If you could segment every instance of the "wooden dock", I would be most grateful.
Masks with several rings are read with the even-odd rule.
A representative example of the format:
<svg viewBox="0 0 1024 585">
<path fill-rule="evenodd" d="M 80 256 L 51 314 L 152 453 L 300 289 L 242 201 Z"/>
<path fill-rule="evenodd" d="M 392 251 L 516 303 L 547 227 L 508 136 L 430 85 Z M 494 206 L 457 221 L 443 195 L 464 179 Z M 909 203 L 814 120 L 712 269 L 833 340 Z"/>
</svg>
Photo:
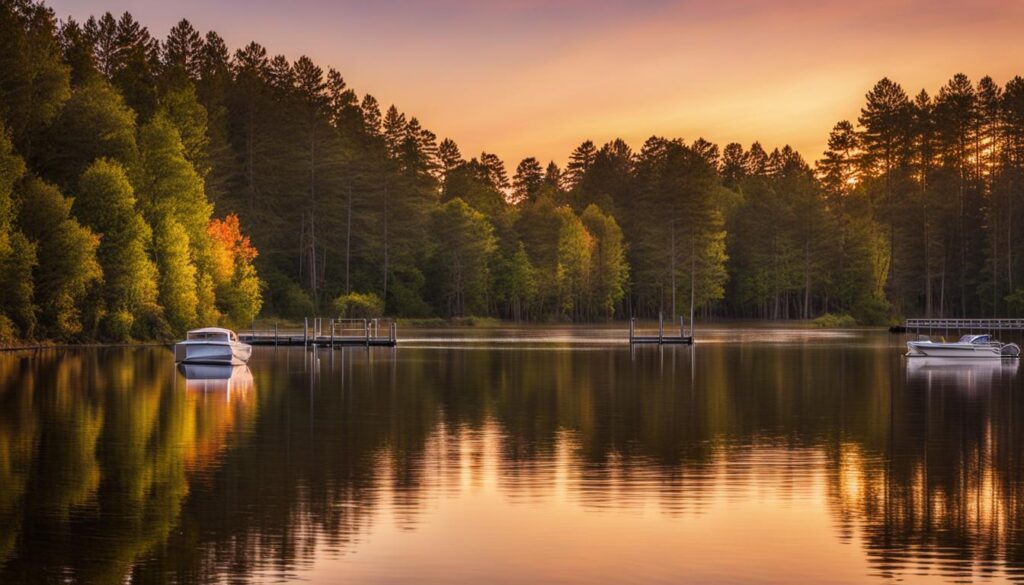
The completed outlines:
<svg viewBox="0 0 1024 585">
<path fill-rule="evenodd" d="M 907 319 L 903 325 L 890 328 L 893 333 L 939 334 L 959 333 L 987 333 L 997 331 L 1015 331 L 1020 332 L 1024 331 L 1024 319 Z"/>
<path fill-rule="evenodd" d="M 657 344 L 661 345 L 670 344 L 691 344 L 694 342 L 692 322 L 691 327 L 690 335 L 686 335 L 684 321 L 682 317 L 679 319 L 679 335 L 665 334 L 663 315 L 659 314 L 659 321 L 657 335 L 649 334 L 641 334 L 636 331 L 636 318 L 630 318 L 629 339 L 630 344 Z"/>
<path fill-rule="evenodd" d="M 240 341 L 253 345 L 271 346 L 342 347 L 364 346 L 369 347 L 393 347 L 397 345 L 397 326 L 394 320 L 370 319 L 328 319 L 318 317 L 305 319 L 302 329 L 281 329 L 275 325 L 274 329 L 258 330 L 254 327 L 249 331 L 238 331 Z"/>
</svg>

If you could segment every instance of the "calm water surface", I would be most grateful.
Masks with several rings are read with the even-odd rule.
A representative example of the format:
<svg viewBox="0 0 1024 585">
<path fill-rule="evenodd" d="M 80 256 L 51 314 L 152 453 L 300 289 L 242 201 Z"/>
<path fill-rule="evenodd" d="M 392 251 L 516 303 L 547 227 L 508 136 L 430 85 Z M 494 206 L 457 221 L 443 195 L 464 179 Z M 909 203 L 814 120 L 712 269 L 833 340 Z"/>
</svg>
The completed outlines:
<svg viewBox="0 0 1024 585">
<path fill-rule="evenodd" d="M 0 356 L 0 583 L 185 583 L 309 581 L 363 583 L 943 583 L 1024 580 L 1024 387 L 1017 362 L 906 362 L 899 338 L 886 334 L 764 330 L 706 330 L 697 347 L 636 347 L 612 342 L 609 329 L 405 332 L 400 348 L 305 351 L 301 348 L 256 348 L 249 368 L 176 370 L 169 348 L 53 350 Z"/>
</svg>

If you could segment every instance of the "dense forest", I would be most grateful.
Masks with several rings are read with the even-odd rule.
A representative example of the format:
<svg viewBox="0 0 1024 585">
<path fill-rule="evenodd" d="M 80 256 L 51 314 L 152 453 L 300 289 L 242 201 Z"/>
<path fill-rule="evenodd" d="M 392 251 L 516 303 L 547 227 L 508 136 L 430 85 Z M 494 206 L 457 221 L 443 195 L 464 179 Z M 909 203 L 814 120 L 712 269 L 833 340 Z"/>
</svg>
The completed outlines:
<svg viewBox="0 0 1024 585">
<path fill-rule="evenodd" d="M 416 118 L 348 87 L 340 73 L 302 56 L 293 62 L 253 42 L 232 52 L 214 31 L 203 35 L 184 19 L 159 40 L 129 14 L 59 20 L 51 9 L 31 0 L 0 0 L 0 336 L 4 338 L 99 339 L 163 338 L 200 323 L 246 324 L 257 316 L 293 318 L 318 314 L 423 317 L 491 316 L 516 320 L 589 321 L 616 317 L 697 314 L 705 318 L 809 319 L 831 312 L 869 325 L 905 316 L 999 316 L 1024 312 L 1024 183 L 1024 79 L 1016 77 L 1001 88 L 988 76 L 975 83 L 958 73 L 932 97 L 923 90 L 914 96 L 887 78 L 868 91 L 859 119 L 835 124 L 826 151 L 813 166 L 792 149 L 651 137 L 636 152 L 621 139 L 600 146 L 587 139 L 572 152 L 564 168 L 527 157 L 511 173 L 494 153 L 465 156 L 452 139 L 440 140 Z"/>
</svg>

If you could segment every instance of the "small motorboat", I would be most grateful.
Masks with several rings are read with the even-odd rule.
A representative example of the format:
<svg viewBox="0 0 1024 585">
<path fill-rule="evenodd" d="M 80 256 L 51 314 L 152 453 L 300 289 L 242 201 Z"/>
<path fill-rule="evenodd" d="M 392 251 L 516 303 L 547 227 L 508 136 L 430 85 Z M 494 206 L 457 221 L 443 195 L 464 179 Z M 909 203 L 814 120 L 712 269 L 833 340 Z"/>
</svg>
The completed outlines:
<svg viewBox="0 0 1024 585">
<path fill-rule="evenodd" d="M 1020 347 L 1013 343 L 1002 343 L 992 340 L 990 335 L 965 335 L 956 342 L 912 341 L 907 342 L 908 351 L 906 355 L 910 357 L 970 358 L 989 358 L 1020 357 Z"/>
<path fill-rule="evenodd" d="M 188 331 L 186 340 L 177 343 L 174 347 L 175 361 L 179 363 L 199 364 L 245 365 L 249 359 L 252 351 L 251 345 L 240 342 L 236 333 L 224 328 L 210 327 Z"/>
</svg>

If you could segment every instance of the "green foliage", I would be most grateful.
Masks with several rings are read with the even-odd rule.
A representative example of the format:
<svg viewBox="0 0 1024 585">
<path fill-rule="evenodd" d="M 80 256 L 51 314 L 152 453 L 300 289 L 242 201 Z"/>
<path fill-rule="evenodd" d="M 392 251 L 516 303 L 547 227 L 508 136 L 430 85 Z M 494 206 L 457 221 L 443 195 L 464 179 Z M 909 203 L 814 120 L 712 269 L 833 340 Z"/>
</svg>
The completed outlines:
<svg viewBox="0 0 1024 585">
<path fill-rule="evenodd" d="M 509 313 L 514 320 L 518 321 L 524 318 L 529 307 L 535 301 L 538 291 L 536 271 L 522 242 L 518 242 L 513 254 L 504 260 L 503 269 L 499 271 L 497 278 L 499 296 L 507 303 Z"/>
<path fill-rule="evenodd" d="M 849 328 L 857 326 L 857 320 L 853 317 L 847 314 L 838 314 L 826 313 L 813 320 L 814 325 L 819 328 L 832 329 Z"/>
<path fill-rule="evenodd" d="M 892 307 L 886 299 L 877 297 L 868 297 L 862 299 L 852 307 L 852 314 L 857 322 L 864 325 L 871 325 L 880 326 L 894 323 Z"/>
<path fill-rule="evenodd" d="M 315 314 L 312 301 L 307 292 L 298 285 L 280 274 L 272 273 L 268 279 L 268 287 L 270 291 L 270 300 L 269 313 L 280 317 L 292 319 L 300 319 Z"/>
<path fill-rule="evenodd" d="M 103 235 L 96 255 L 105 275 L 103 299 L 107 309 L 113 313 L 127 312 L 137 320 L 144 314 L 153 315 L 157 306 L 157 292 L 158 273 L 156 267 L 147 254 L 147 248 L 151 240 L 151 230 L 135 207 L 134 193 L 126 173 L 121 165 L 111 160 L 101 159 L 91 165 L 82 175 L 72 211 L 83 224 Z"/>
<path fill-rule="evenodd" d="M 139 164 L 132 180 L 140 208 L 148 221 L 154 226 L 169 218 L 173 219 L 183 227 L 197 252 L 192 252 L 193 258 L 203 257 L 207 248 L 207 228 L 212 212 L 212 206 L 206 199 L 201 178 L 185 155 L 185 149 L 178 131 L 165 114 L 159 112 L 139 130 Z"/>
<path fill-rule="evenodd" d="M 1005 300 L 1009 310 L 1013 314 L 1024 314 L 1024 287 L 1018 287 L 1012 294 L 1008 295 Z"/>
<path fill-rule="evenodd" d="M 166 118 L 178 132 L 185 157 L 194 167 L 200 176 L 205 176 L 209 171 L 208 151 L 210 140 L 208 133 L 208 116 L 206 108 L 198 101 L 198 97 L 194 84 L 186 82 L 165 92 L 160 98 L 160 106 L 159 115 Z"/>
<path fill-rule="evenodd" d="M 14 142 L 23 156 L 33 157 L 39 147 L 37 143 L 42 132 L 54 119 L 70 95 L 70 70 L 63 62 L 56 34 L 56 19 L 52 9 L 40 3 L 28 2 L 2 2 L 0 6 L 0 91 L 0 123 L 5 122 L 12 134 Z"/>
<path fill-rule="evenodd" d="M 102 282 L 102 271 L 96 255 L 101 238 L 70 216 L 72 201 L 62 196 L 57 188 L 38 179 L 29 179 L 20 190 L 18 223 L 37 248 L 38 264 L 33 273 L 35 288 L 35 302 L 38 307 L 42 335 L 60 339 L 76 339 L 84 332 L 83 316 L 90 291 Z"/>
<path fill-rule="evenodd" d="M 0 344 L 9 345 L 15 344 L 21 337 L 19 334 L 17 327 L 11 319 L 5 315 L 0 315 Z"/>
<path fill-rule="evenodd" d="M 108 82 L 96 79 L 77 87 L 48 132 L 45 151 L 41 155 L 41 174 L 64 188 L 74 185 L 86 168 L 98 158 L 107 158 L 128 167 L 135 163 L 137 153 L 135 130 L 135 113 L 125 105 L 122 97 Z"/>
<path fill-rule="evenodd" d="M 561 207 L 556 210 L 556 215 L 561 223 L 558 233 L 557 250 L 556 278 L 558 293 L 558 305 L 562 312 L 573 319 L 582 316 L 586 296 L 590 290 L 592 271 L 592 256 L 594 245 L 594 239 L 588 232 L 579 217 L 575 215 L 569 207 Z"/>
<path fill-rule="evenodd" d="M 335 299 L 333 303 L 334 312 L 341 317 L 350 318 L 376 318 L 382 315 L 384 310 L 384 301 L 374 293 L 365 293 L 351 292 L 353 293 L 344 294 Z"/>
<path fill-rule="evenodd" d="M 158 227 L 154 236 L 154 250 L 156 251 L 157 265 L 160 275 L 159 300 L 172 331 L 179 334 L 193 326 L 197 321 L 197 310 L 199 298 L 196 288 L 196 270 L 189 258 L 189 237 L 184 228 L 174 219 L 167 218 Z"/>
<path fill-rule="evenodd" d="M 58 23 L 50 9 L 32 0 L 0 5 L 0 255 L 5 289 L 0 310 L 19 332 L 60 337 L 161 337 L 197 322 L 246 324 L 263 310 L 263 291 L 268 291 L 267 312 L 293 318 L 312 315 L 340 292 L 377 295 L 388 314 L 411 316 L 479 314 L 510 318 L 593 320 L 618 315 L 684 314 L 688 306 L 705 314 L 781 319 L 850 314 L 862 323 L 886 323 L 895 315 L 964 316 L 1019 313 L 1024 254 L 1024 79 L 1014 78 L 1001 88 L 986 76 L 976 84 L 958 73 L 933 98 L 923 91 L 911 99 L 896 82 L 884 78 L 869 91 L 857 122 L 838 122 L 815 170 L 788 146 L 771 150 L 652 136 L 636 153 L 620 138 L 599 146 L 588 139 L 571 153 L 564 170 L 526 156 L 510 181 L 503 161 L 487 151 L 467 160 L 452 139 L 440 141 L 414 117 L 367 94 L 360 101 L 339 73 L 302 56 L 293 63 L 253 42 L 233 54 L 214 31 L 202 38 L 189 21 L 179 21 L 162 44 L 129 14 Z"/>
<path fill-rule="evenodd" d="M 470 314 L 483 314 L 488 310 L 487 303 L 491 280 L 491 266 L 497 245 L 493 233 L 493 228 L 484 215 L 473 209 L 462 199 L 456 198 L 444 204 L 434 213 L 433 230 L 437 244 L 434 262 L 434 277 L 439 288 L 440 304 L 446 308 L 446 316 L 464 316 Z"/>
<path fill-rule="evenodd" d="M 230 283 L 218 288 L 218 295 L 219 305 L 224 308 L 230 323 L 240 326 L 247 323 L 251 323 L 259 313 L 263 305 L 263 291 L 266 284 L 258 277 L 255 267 L 249 263 L 237 267 L 236 271 Z M 297 317 L 294 305 L 288 314 Z M 307 315 L 313 314 L 307 310 L 302 314 Z M 301 296 L 300 298 L 298 305 L 302 305 Z M 306 296 L 305 301 L 310 300 Z"/>
<path fill-rule="evenodd" d="M 128 343 L 132 338 L 132 333 L 134 326 L 134 318 L 131 312 L 124 310 L 119 310 L 105 315 L 102 321 L 101 329 L 102 337 L 107 340 L 115 342 Z"/>
<path fill-rule="evenodd" d="M 34 336 L 37 319 L 33 302 L 34 285 L 32 277 L 33 270 L 37 264 L 36 247 L 21 232 L 15 231 L 9 235 L 8 248 L 0 251 L 0 307 L 3 307 L 4 312 L 14 323 L 24 338 L 30 338 Z"/>
<path fill-rule="evenodd" d="M 615 308 L 625 295 L 625 287 L 628 277 L 628 267 L 625 256 L 625 246 L 622 230 L 612 216 L 604 214 L 599 207 L 591 203 L 580 216 L 586 228 L 596 239 L 593 256 L 591 299 L 601 313 L 609 317 L 614 315 Z"/>
</svg>

